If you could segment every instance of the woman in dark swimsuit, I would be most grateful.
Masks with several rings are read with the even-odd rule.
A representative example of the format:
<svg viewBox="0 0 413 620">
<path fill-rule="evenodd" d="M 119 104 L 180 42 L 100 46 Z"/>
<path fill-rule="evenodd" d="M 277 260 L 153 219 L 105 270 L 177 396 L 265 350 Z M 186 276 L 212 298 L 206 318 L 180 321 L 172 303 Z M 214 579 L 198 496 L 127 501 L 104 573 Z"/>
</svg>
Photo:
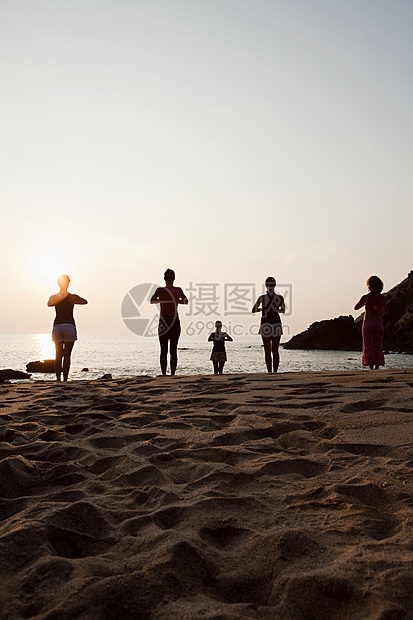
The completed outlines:
<svg viewBox="0 0 413 620">
<path fill-rule="evenodd" d="M 158 329 L 158 333 L 160 344 L 160 363 L 162 375 L 166 375 L 167 365 L 168 343 L 169 341 L 171 375 L 175 375 L 178 360 L 177 353 L 177 346 L 181 331 L 180 321 L 177 308 L 178 304 L 188 304 L 188 300 L 180 287 L 173 286 L 175 278 L 175 272 L 171 269 L 167 269 L 164 274 L 165 287 L 158 287 L 155 292 L 150 301 L 151 304 L 160 304 L 160 316 Z"/>
<path fill-rule="evenodd" d="M 267 290 L 266 294 L 260 296 L 257 300 L 252 309 L 253 314 L 260 311 L 262 312 L 261 324 L 259 332 L 261 335 L 264 348 L 266 366 L 269 373 L 278 371 L 279 361 L 279 345 L 282 332 L 281 320 L 279 314 L 285 312 L 285 305 L 283 297 L 275 292 L 276 280 L 272 277 L 268 277 L 265 282 Z"/>
<path fill-rule="evenodd" d="M 61 381 L 61 375 L 63 370 L 63 380 L 67 382 L 71 361 L 71 354 L 74 344 L 77 339 L 77 333 L 73 313 L 74 305 L 79 304 L 83 305 L 88 303 L 86 299 L 82 298 L 78 295 L 69 293 L 67 289 L 70 282 L 69 275 L 62 274 L 57 280 L 60 290 L 49 298 L 47 305 L 50 307 L 55 307 L 56 316 L 53 324 L 52 339 L 54 341 L 56 350 L 55 367 L 56 377 L 57 381 Z"/>
</svg>

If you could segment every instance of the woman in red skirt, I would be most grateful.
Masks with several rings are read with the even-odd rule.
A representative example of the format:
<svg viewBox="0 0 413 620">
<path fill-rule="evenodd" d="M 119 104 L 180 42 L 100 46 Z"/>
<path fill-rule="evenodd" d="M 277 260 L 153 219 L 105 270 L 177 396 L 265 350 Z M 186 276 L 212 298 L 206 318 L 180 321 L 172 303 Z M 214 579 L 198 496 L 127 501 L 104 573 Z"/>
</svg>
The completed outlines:
<svg viewBox="0 0 413 620">
<path fill-rule="evenodd" d="M 363 345 L 363 365 L 368 366 L 371 370 L 376 369 L 385 364 L 383 350 L 383 341 L 384 331 L 382 318 L 382 314 L 385 310 L 386 306 L 385 298 L 382 293 L 383 287 L 383 282 L 376 276 L 371 276 L 367 281 L 367 286 L 369 290 L 368 294 L 362 296 L 353 309 L 358 310 L 364 306 L 365 310 L 364 318 L 362 327 Z"/>
</svg>

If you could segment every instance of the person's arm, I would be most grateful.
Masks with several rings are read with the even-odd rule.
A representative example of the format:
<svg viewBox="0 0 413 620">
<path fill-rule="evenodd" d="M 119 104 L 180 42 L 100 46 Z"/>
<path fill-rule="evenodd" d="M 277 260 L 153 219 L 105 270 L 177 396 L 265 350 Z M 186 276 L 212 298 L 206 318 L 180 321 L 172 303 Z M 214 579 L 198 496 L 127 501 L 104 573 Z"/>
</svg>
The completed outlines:
<svg viewBox="0 0 413 620">
<path fill-rule="evenodd" d="M 354 308 L 354 310 L 358 310 L 362 308 L 365 304 L 365 295 L 363 295 L 360 299 L 355 305 Z"/>
<path fill-rule="evenodd" d="M 52 307 L 56 305 L 68 296 L 68 293 L 64 294 L 58 293 L 55 294 L 50 296 L 49 301 L 48 299 L 47 305 L 48 307 Z"/>
<path fill-rule="evenodd" d="M 233 341 L 233 339 L 229 334 L 225 332 L 223 335 L 224 336 L 224 340 L 231 342 Z"/>
<path fill-rule="evenodd" d="M 159 289 L 156 289 L 155 293 L 152 296 L 150 300 L 150 303 L 153 304 L 160 303 L 159 294 Z"/>
<path fill-rule="evenodd" d="M 185 305 L 186 305 L 189 303 L 187 298 L 184 293 L 182 289 L 180 289 L 180 296 L 178 300 L 178 303 Z"/>
<path fill-rule="evenodd" d="M 257 300 L 253 307 L 251 312 L 254 313 L 258 312 L 261 310 L 260 306 L 262 303 L 262 296 L 260 296 Z"/>
<path fill-rule="evenodd" d="M 280 300 L 278 304 L 278 312 L 281 313 L 285 313 L 285 303 L 284 298 L 280 295 L 278 295 L 278 299 Z"/>
<path fill-rule="evenodd" d="M 74 304 L 77 304 L 84 305 L 88 303 L 89 302 L 85 299 L 76 294 L 71 294 L 71 298 Z"/>
<path fill-rule="evenodd" d="M 215 339 L 215 334 L 214 332 L 210 334 L 208 339 L 208 343 L 210 341 L 214 341 Z"/>
</svg>

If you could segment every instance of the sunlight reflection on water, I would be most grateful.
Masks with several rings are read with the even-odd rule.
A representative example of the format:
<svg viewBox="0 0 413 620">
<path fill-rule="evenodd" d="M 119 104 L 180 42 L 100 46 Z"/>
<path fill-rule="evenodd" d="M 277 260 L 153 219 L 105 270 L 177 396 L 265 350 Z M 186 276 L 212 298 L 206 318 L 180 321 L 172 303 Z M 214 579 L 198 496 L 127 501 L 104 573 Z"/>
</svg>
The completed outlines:
<svg viewBox="0 0 413 620">
<path fill-rule="evenodd" d="M 32 336 L 33 342 L 33 350 L 37 360 L 54 359 L 55 355 L 55 347 L 53 342 L 52 342 L 50 334 L 36 334 Z"/>
</svg>

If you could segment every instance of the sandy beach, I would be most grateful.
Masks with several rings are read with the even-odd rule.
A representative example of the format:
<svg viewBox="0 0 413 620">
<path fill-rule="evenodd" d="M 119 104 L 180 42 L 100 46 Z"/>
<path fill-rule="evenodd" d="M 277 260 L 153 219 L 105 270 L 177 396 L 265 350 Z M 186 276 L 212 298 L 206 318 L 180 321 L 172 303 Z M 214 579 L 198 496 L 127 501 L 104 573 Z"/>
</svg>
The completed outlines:
<svg viewBox="0 0 413 620">
<path fill-rule="evenodd" d="M 413 370 L 366 371 L 160 377 L 142 377 L 105 381 L 41 382 L 0 386 L 1 423 L 0 488 L 0 616 L 2 620 L 137 619 L 224 619 L 247 618 L 295 620 L 395 620 L 413 618 Z"/>
</svg>

